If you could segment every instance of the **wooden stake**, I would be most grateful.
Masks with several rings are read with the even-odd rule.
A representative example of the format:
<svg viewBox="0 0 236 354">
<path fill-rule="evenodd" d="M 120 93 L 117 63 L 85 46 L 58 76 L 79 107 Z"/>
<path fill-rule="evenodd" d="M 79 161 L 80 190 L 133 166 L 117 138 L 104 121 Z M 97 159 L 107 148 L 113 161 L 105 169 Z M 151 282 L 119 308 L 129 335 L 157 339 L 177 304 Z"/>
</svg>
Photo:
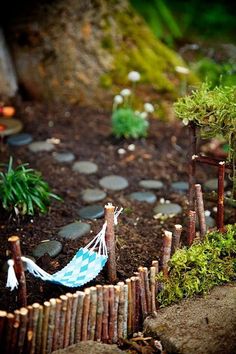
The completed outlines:
<svg viewBox="0 0 236 354">
<path fill-rule="evenodd" d="M 25 347 L 25 351 L 26 353 L 30 353 L 32 348 L 33 330 L 33 308 L 30 304 L 28 307 L 27 305 L 28 313 L 28 318 L 27 331 Z"/>
<path fill-rule="evenodd" d="M 151 267 L 150 268 L 150 278 L 151 300 L 151 311 L 152 313 L 156 311 L 156 268 L 157 267 L 153 266 Z"/>
<path fill-rule="evenodd" d="M 131 277 L 131 288 L 132 304 L 132 323 L 131 321 L 132 328 L 132 332 L 134 332 L 136 331 L 135 327 L 136 311 L 136 288 L 135 283 L 136 281 L 136 277 L 132 276 L 134 277 Z"/>
<path fill-rule="evenodd" d="M 171 255 L 172 237 L 172 232 L 166 231 L 164 231 L 163 244 L 163 252 L 162 263 L 162 267 L 163 275 L 166 277 L 168 277 L 169 268 L 168 263 L 170 259 Z"/>
<path fill-rule="evenodd" d="M 36 303 L 35 302 L 32 306 L 33 310 L 33 315 L 32 330 L 33 338 L 32 336 L 32 341 L 31 350 L 30 354 L 35 354 L 36 346 L 36 336 L 38 327 L 38 323 L 39 315 L 40 304 Z"/>
<path fill-rule="evenodd" d="M 143 317 L 147 315 L 147 302 L 145 290 L 144 270 L 143 268 L 144 267 L 139 267 L 138 269 L 139 275 L 140 293 L 141 303 L 142 315 Z"/>
<path fill-rule="evenodd" d="M 50 303 L 49 301 L 45 301 L 44 304 L 43 313 L 43 317 L 42 334 L 42 341 L 41 354 L 47 354 L 46 350 L 47 346 L 47 339 L 48 331 L 49 317 L 50 307 Z"/>
<path fill-rule="evenodd" d="M 219 162 L 218 169 L 218 193 L 217 212 L 217 227 L 220 232 L 224 232 L 224 187 L 225 167 L 225 162 L 221 161 L 223 162 Z"/>
<path fill-rule="evenodd" d="M 66 319 L 67 303 L 68 299 L 66 295 L 62 295 L 61 294 L 60 299 L 62 302 L 61 307 L 61 311 L 60 326 L 59 331 L 60 335 L 59 340 L 59 349 L 64 348 L 65 329 L 66 323 Z"/>
<path fill-rule="evenodd" d="M 0 309 L 0 343 L 2 343 L 3 342 L 4 332 L 5 325 L 7 313 L 6 311 L 1 311 Z"/>
<path fill-rule="evenodd" d="M 129 336 L 132 332 L 132 327 L 133 309 L 133 303 L 132 294 L 131 279 L 126 279 L 126 283 L 128 288 L 128 315 L 127 328 L 128 334 Z"/>
<path fill-rule="evenodd" d="M 7 313 L 6 318 L 7 319 L 6 323 L 6 327 L 5 344 L 5 348 L 4 353 L 14 354 L 11 351 L 11 344 L 13 329 L 14 319 L 14 315 L 11 313 Z"/>
<path fill-rule="evenodd" d="M 120 291 L 120 287 L 119 285 L 115 285 L 114 288 L 114 334 L 112 342 L 115 343 L 117 342 L 118 338 L 118 313 L 119 303 Z"/>
<path fill-rule="evenodd" d="M 192 210 L 190 210 L 189 213 L 189 218 L 188 233 L 188 237 L 187 242 L 189 246 L 191 246 L 195 237 L 196 221 L 196 212 Z"/>
<path fill-rule="evenodd" d="M 97 312 L 96 329 L 96 336 L 95 334 L 96 341 L 101 341 L 102 337 L 102 326 L 103 308 L 103 289 L 102 285 L 96 285 L 97 291 Z"/>
<path fill-rule="evenodd" d="M 106 267 L 108 276 L 108 280 L 111 284 L 115 282 L 117 278 L 116 263 L 116 253 L 115 251 L 116 245 L 114 227 L 114 213 L 115 207 L 110 203 L 108 203 L 105 207 L 105 221 L 107 222 L 106 235 L 105 234 L 106 243 L 108 251 L 108 259 Z"/>
<path fill-rule="evenodd" d="M 70 343 L 68 344 L 73 345 L 75 342 L 75 330 L 76 324 L 75 326 L 76 321 L 76 317 L 78 304 L 78 293 L 74 293 L 72 296 L 72 307 L 71 322 L 70 339 Z"/>
<path fill-rule="evenodd" d="M 123 338 L 123 331 L 124 313 L 124 300 L 125 302 L 124 296 L 124 292 L 123 290 L 124 286 L 124 282 L 119 282 L 118 285 L 120 288 L 119 306 L 118 309 L 118 338 Z"/>
<path fill-rule="evenodd" d="M 200 184 L 195 184 L 195 189 L 197 208 L 198 216 L 200 229 L 200 233 L 201 239 L 203 239 L 205 235 L 207 230 L 206 226 L 206 222 L 204 206 L 203 198 L 202 189 Z"/>
<path fill-rule="evenodd" d="M 180 245 L 180 239 L 182 232 L 183 229 L 182 226 L 183 225 L 177 224 L 175 225 L 174 226 L 173 239 L 172 254 L 174 254 L 179 247 Z"/>
<path fill-rule="evenodd" d="M 140 296 L 141 290 L 140 279 L 139 277 L 135 277 L 135 294 L 136 299 L 135 304 L 136 313 L 135 320 L 135 330 L 136 332 L 139 328 L 141 320 L 141 294 Z"/>
<path fill-rule="evenodd" d="M 80 340 L 81 342 L 82 332 L 82 323 L 83 313 L 84 303 L 85 293 L 81 291 L 77 291 L 78 297 L 78 304 L 76 318 L 75 335 L 75 343 L 78 343 Z"/>
<path fill-rule="evenodd" d="M 102 342 L 103 342 L 107 343 L 108 341 L 109 336 L 108 335 L 108 327 L 109 309 L 109 289 L 108 285 L 104 285 L 103 288 L 103 310 L 102 327 Z"/>
<path fill-rule="evenodd" d="M 127 334 L 128 318 L 128 288 L 127 284 L 124 284 L 123 290 L 124 292 L 124 316 L 123 321 L 124 319 L 123 326 L 123 338 L 127 338 Z"/>
<path fill-rule="evenodd" d="M 20 323 L 18 339 L 18 352 L 16 353 L 22 354 L 24 349 L 24 344 L 26 336 L 27 329 L 28 313 L 28 309 L 26 308 L 21 308 L 20 311 Z"/>
<path fill-rule="evenodd" d="M 90 289 L 88 288 L 83 292 L 85 293 L 83 305 L 82 325 L 82 331 L 81 340 L 84 341 L 88 340 L 88 330 L 89 330 L 88 326 L 89 322 L 88 321 L 89 317 L 90 303 Z"/>
<path fill-rule="evenodd" d="M 37 328 L 36 337 L 36 346 L 35 344 L 36 349 L 35 354 L 41 354 L 41 349 L 42 337 L 42 333 L 43 317 L 43 306 L 41 305 L 40 304 L 39 309 L 38 324 Z"/>
<path fill-rule="evenodd" d="M 18 236 L 11 236 L 8 240 L 10 244 L 10 248 L 14 262 L 14 267 L 17 279 L 19 283 L 18 293 L 19 301 L 19 306 L 23 307 L 27 306 L 27 297 L 26 282 L 24 270 L 23 265 L 21 258 L 20 240 Z"/>
<path fill-rule="evenodd" d="M 50 310 L 49 315 L 48 330 L 46 352 L 49 353 L 53 352 L 52 351 L 53 338 L 55 325 L 56 306 L 56 299 L 52 298 L 49 302 L 50 302 Z"/>
<path fill-rule="evenodd" d="M 70 293 L 66 293 L 67 301 L 67 307 L 65 321 L 64 341 L 64 345 L 63 343 L 64 348 L 66 348 L 69 346 L 70 340 L 70 329 L 71 325 L 72 307 L 72 294 Z"/>
<path fill-rule="evenodd" d="M 151 297 L 149 281 L 148 271 L 147 267 L 143 267 L 144 273 L 145 292 L 145 294 L 147 305 L 147 312 L 150 313 L 151 311 Z"/>
<path fill-rule="evenodd" d="M 52 351 L 59 349 L 59 344 L 60 332 L 59 334 L 60 325 L 62 301 L 61 299 L 56 299 L 55 317 L 55 322 L 54 331 L 52 347 Z"/>
<path fill-rule="evenodd" d="M 89 331 L 88 338 L 89 340 L 93 340 L 95 339 L 96 323 L 97 305 L 97 291 L 96 287 L 90 287 L 90 302 L 89 321 Z"/>
<path fill-rule="evenodd" d="M 194 207 L 194 188 L 195 180 L 196 166 L 195 159 L 191 158 L 196 155 L 197 151 L 197 144 L 196 127 L 194 124 L 190 124 L 189 127 L 189 131 L 190 151 L 189 170 L 189 207 L 192 211 Z"/>
<path fill-rule="evenodd" d="M 14 317 L 13 330 L 11 340 L 11 345 L 10 352 L 14 354 L 17 352 L 17 343 L 19 331 L 20 321 L 20 312 L 19 310 L 15 310 L 14 313 Z"/>
<path fill-rule="evenodd" d="M 115 326 L 115 312 L 114 291 L 114 287 L 113 285 L 109 285 L 109 326 L 108 330 L 109 336 L 109 342 L 111 343 L 113 342 Z"/>
</svg>

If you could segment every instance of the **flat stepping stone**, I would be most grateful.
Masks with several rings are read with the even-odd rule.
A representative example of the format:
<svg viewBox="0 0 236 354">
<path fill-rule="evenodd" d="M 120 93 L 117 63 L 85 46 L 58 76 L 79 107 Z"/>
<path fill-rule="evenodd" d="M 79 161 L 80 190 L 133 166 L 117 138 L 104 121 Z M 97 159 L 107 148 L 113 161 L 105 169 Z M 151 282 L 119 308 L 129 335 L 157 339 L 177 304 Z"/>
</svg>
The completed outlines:
<svg viewBox="0 0 236 354">
<path fill-rule="evenodd" d="M 79 161 L 74 163 L 72 168 L 73 170 L 73 171 L 85 174 L 92 174 L 97 172 L 98 168 L 98 167 L 95 163 L 88 161 Z"/>
<path fill-rule="evenodd" d="M 37 246 L 34 248 L 32 253 L 34 257 L 42 257 L 45 253 L 49 254 L 50 257 L 55 257 L 61 252 L 62 248 L 62 243 L 56 240 L 52 240 L 50 241 L 46 241 L 42 242 Z"/>
<path fill-rule="evenodd" d="M 20 133 L 22 134 L 17 134 L 12 136 L 7 139 L 7 143 L 12 146 L 20 146 L 30 144 L 32 141 L 33 140 L 32 135 L 31 135 L 27 133 Z"/>
<path fill-rule="evenodd" d="M 150 192 L 134 192 L 129 195 L 130 199 L 135 201 L 151 203 L 155 203 L 156 201 L 156 195 L 154 193 Z"/>
<path fill-rule="evenodd" d="M 173 182 L 171 185 L 171 187 L 174 191 L 178 192 L 183 193 L 187 192 L 189 188 L 189 184 L 188 182 L 180 181 L 176 181 L 178 182 Z"/>
<path fill-rule="evenodd" d="M 1 124 L 0 135 L 3 136 L 7 136 L 19 133 L 22 130 L 23 126 L 22 122 L 20 120 L 13 118 L 0 118 L 0 126 Z"/>
<path fill-rule="evenodd" d="M 71 240 L 76 240 L 88 233 L 90 232 L 91 227 L 89 224 L 80 222 L 73 222 L 75 223 L 71 223 L 61 228 L 58 234 L 60 236 L 63 238 Z"/>
<path fill-rule="evenodd" d="M 54 159 L 59 162 L 62 163 L 67 163 L 71 162 L 75 159 L 75 155 L 71 152 L 54 152 L 53 155 Z"/>
<path fill-rule="evenodd" d="M 110 176 L 106 176 L 99 180 L 99 182 L 100 186 L 106 189 L 108 189 L 116 191 L 122 190 L 128 187 L 128 182 L 124 177 L 116 175 L 108 175 Z"/>
<path fill-rule="evenodd" d="M 100 201 L 104 199 L 105 198 L 107 194 L 103 190 L 99 189 L 86 189 L 82 191 L 82 197 L 83 201 L 88 203 Z"/>
<path fill-rule="evenodd" d="M 43 151 L 47 151 L 48 152 L 53 150 L 54 149 L 54 145 L 52 143 L 45 141 L 35 141 L 37 142 L 33 142 L 28 146 L 30 151 L 31 151 L 35 153 Z"/>
<path fill-rule="evenodd" d="M 163 188 L 164 185 L 162 181 L 157 180 L 153 180 L 151 179 L 149 180 L 141 180 L 139 183 L 140 186 L 147 189 L 159 189 Z"/>
<path fill-rule="evenodd" d="M 169 216 L 170 215 L 175 215 L 181 212 L 182 211 L 182 207 L 178 204 L 174 203 L 159 203 L 154 209 L 154 213 L 155 215 L 160 214 Z"/>
<path fill-rule="evenodd" d="M 81 218 L 86 219 L 90 219 L 92 220 L 100 218 L 104 215 L 104 209 L 102 206 L 98 205 L 92 205 L 90 206 L 84 207 L 80 209 L 78 213 Z"/>
<path fill-rule="evenodd" d="M 216 226 L 216 222 L 214 218 L 210 216 L 205 216 L 205 219 L 207 228 L 214 228 Z M 196 223 L 196 227 L 200 228 L 199 227 L 199 221 L 197 217 Z"/>
<path fill-rule="evenodd" d="M 218 188 L 218 179 L 216 178 L 212 178 L 214 179 L 210 179 L 206 181 L 203 185 L 206 190 L 211 191 L 216 191 Z M 224 187 L 228 186 L 227 185 L 227 183 L 225 180 L 224 182 Z"/>
</svg>

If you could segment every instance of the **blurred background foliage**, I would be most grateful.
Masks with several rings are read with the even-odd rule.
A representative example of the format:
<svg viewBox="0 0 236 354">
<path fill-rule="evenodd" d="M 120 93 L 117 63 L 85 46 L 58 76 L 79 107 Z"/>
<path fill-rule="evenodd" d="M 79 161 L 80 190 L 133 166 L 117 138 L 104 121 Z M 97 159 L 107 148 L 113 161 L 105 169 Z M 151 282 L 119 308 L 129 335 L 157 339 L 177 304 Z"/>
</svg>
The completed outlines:
<svg viewBox="0 0 236 354">
<path fill-rule="evenodd" d="M 189 66 L 201 79 L 210 81 L 213 87 L 217 85 L 236 85 L 236 3 L 228 0 L 186 0 L 177 0 L 173 1 L 163 0 L 130 0 L 131 5 L 141 14 L 155 35 L 169 46 L 178 51 L 188 64 Z"/>
</svg>

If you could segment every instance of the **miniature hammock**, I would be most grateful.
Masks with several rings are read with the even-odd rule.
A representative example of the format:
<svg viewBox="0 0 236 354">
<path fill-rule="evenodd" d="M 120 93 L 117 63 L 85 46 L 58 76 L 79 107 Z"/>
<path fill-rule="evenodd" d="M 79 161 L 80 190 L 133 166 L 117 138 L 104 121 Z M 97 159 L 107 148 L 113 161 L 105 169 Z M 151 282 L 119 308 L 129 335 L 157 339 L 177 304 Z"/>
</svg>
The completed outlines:
<svg viewBox="0 0 236 354">
<path fill-rule="evenodd" d="M 48 281 L 69 287 L 78 287 L 83 285 L 96 277 L 104 266 L 108 258 L 108 254 L 105 239 L 105 235 L 107 224 L 105 221 L 101 230 L 87 246 L 80 248 L 70 262 L 61 270 L 53 274 L 48 273 L 42 269 L 30 259 L 25 257 L 21 257 L 22 260 L 26 265 L 27 270 L 36 277 L 39 277 L 43 280 Z M 8 274 L 6 287 L 8 287 L 12 290 L 18 287 L 18 281 L 16 277 L 13 265 L 14 265 L 14 260 L 8 260 Z M 117 224 L 117 219 L 123 208 L 119 210 L 115 210 L 114 217 L 114 223 Z"/>
</svg>

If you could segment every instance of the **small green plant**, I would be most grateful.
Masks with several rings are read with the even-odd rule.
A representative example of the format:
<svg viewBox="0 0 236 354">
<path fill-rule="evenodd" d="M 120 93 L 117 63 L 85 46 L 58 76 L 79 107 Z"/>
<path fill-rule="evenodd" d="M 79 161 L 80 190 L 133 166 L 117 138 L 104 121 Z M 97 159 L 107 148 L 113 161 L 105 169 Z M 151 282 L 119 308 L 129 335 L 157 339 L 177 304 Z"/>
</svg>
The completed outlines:
<svg viewBox="0 0 236 354">
<path fill-rule="evenodd" d="M 137 71 L 133 71 L 128 74 L 128 78 L 132 83 L 132 89 L 124 88 L 119 94 L 114 97 L 112 119 L 112 132 L 116 137 L 121 138 L 121 137 L 128 138 L 136 138 L 146 137 L 149 125 L 147 119 L 148 113 L 154 113 L 154 106 L 150 103 L 145 103 L 143 112 L 138 111 L 133 109 L 134 103 L 136 82 L 140 80 L 140 75 Z"/>
<path fill-rule="evenodd" d="M 210 83 L 203 83 L 199 88 L 193 91 L 191 95 L 187 95 L 178 99 L 178 100 L 174 105 L 176 115 L 182 120 L 184 124 L 194 123 L 200 129 L 200 133 L 203 138 L 220 138 L 228 144 L 228 160 L 233 164 L 233 174 L 232 178 L 233 182 L 233 196 L 236 192 L 236 86 L 222 86 L 211 88 Z"/>
<path fill-rule="evenodd" d="M 162 271 L 158 276 L 158 280 L 162 283 L 162 289 L 158 295 L 158 300 L 161 306 L 165 306 L 196 294 L 203 294 L 208 292 L 213 286 L 232 281 L 236 276 L 236 225 L 228 225 L 225 233 L 221 233 L 217 231 L 213 231 L 206 236 L 204 242 L 194 244 L 189 248 L 178 249 L 169 262 L 170 269 L 168 278 L 163 277 Z"/>
<path fill-rule="evenodd" d="M 30 168 L 27 168 L 28 164 L 21 164 L 13 170 L 13 160 L 11 156 L 5 171 L 0 171 L 0 198 L 3 208 L 12 214 L 21 215 L 34 215 L 37 210 L 42 213 L 46 213 L 50 204 L 50 198 L 53 198 L 57 200 L 61 200 L 60 197 L 50 192 L 50 189 L 47 183 L 41 177 L 40 173 Z"/>
</svg>

